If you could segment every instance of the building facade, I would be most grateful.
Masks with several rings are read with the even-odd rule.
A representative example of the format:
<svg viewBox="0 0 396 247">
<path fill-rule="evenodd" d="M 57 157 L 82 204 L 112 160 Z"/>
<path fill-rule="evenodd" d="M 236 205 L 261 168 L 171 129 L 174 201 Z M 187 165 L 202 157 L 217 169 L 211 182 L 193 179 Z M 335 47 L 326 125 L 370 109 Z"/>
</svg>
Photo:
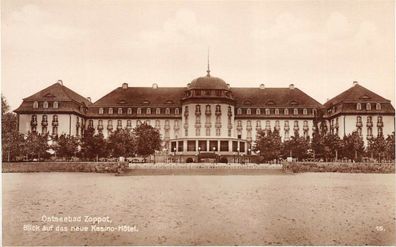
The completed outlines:
<svg viewBox="0 0 396 247">
<path fill-rule="evenodd" d="M 323 105 L 291 84 L 285 88 L 267 88 L 262 84 L 255 88 L 233 88 L 222 79 L 212 76 L 208 68 L 206 76 L 195 79 L 185 87 L 159 87 L 156 83 L 149 87 L 130 87 L 125 83 L 94 103 L 88 98 L 83 97 L 68 88 L 60 81 L 33 95 L 23 99 L 23 103 L 15 111 L 18 115 L 18 126 L 21 133 L 35 132 L 56 135 L 67 134 L 81 137 L 85 128 L 92 127 L 107 138 L 116 129 L 127 128 L 131 129 L 144 122 L 158 129 L 163 139 L 163 151 L 186 156 L 193 156 L 199 153 L 214 153 L 222 155 L 250 154 L 259 130 L 278 130 L 283 141 L 287 140 L 297 133 L 301 136 L 312 137 L 319 111 L 323 112 L 327 130 L 342 137 L 357 130 L 366 141 L 378 135 L 388 135 L 394 131 L 395 111 L 389 100 L 383 98 L 355 82 L 351 88 L 330 100 Z"/>
</svg>

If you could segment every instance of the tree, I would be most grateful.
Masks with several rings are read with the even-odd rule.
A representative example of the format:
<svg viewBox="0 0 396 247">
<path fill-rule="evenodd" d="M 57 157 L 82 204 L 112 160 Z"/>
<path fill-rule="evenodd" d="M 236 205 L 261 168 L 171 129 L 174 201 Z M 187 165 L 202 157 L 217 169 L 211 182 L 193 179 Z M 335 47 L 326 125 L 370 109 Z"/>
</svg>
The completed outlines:
<svg viewBox="0 0 396 247">
<path fill-rule="evenodd" d="M 84 134 L 82 139 L 81 152 L 83 157 L 88 159 L 91 160 L 96 158 L 97 159 L 101 157 L 105 157 L 107 154 L 107 143 L 105 139 L 104 138 L 103 134 L 100 133 L 95 135 L 95 129 L 91 127 L 88 128 L 88 129 L 84 131 Z"/>
<path fill-rule="evenodd" d="M 329 133 L 324 136 L 322 141 L 323 149 L 323 157 L 325 160 L 334 159 L 339 157 L 339 153 L 341 153 L 343 145 L 343 143 L 339 137 L 338 135 L 330 133 Z"/>
<path fill-rule="evenodd" d="M 369 140 L 367 148 L 368 153 L 370 154 L 372 158 L 378 158 L 379 163 L 380 162 L 382 157 L 383 158 L 384 158 L 386 154 L 386 148 L 387 144 L 386 141 L 383 136 L 378 136 L 375 138 L 373 138 Z"/>
<path fill-rule="evenodd" d="M 49 148 L 47 140 L 48 136 L 47 134 L 44 135 L 38 134 L 35 132 L 29 132 L 24 141 L 23 149 L 23 153 L 28 159 L 31 158 L 35 158 L 37 157 L 38 159 L 43 158 L 48 156 L 48 153 L 46 152 Z"/>
<path fill-rule="evenodd" d="M 395 158 L 395 132 L 394 132 L 386 138 L 386 155 L 388 159 L 394 160 Z"/>
<path fill-rule="evenodd" d="M 111 134 L 108 138 L 108 149 L 110 153 L 113 157 L 118 157 L 122 156 L 124 157 L 133 156 L 135 153 L 135 141 L 133 137 L 133 133 L 130 130 L 126 129 L 119 129 L 112 133 Z"/>
<path fill-rule="evenodd" d="M 355 131 L 348 135 L 343 137 L 343 153 L 342 151 L 343 156 L 356 161 L 361 160 L 362 156 L 364 153 L 364 142 L 362 138 L 358 133 L 359 132 Z"/>
<path fill-rule="evenodd" d="M 20 153 L 20 147 L 23 140 L 23 135 L 19 134 L 17 126 L 17 115 L 11 112 L 8 112 L 9 106 L 4 96 L 1 96 L 2 104 L 2 160 L 6 160 L 8 161 L 15 160 Z"/>
<path fill-rule="evenodd" d="M 307 150 L 308 152 L 309 146 L 309 140 L 308 138 L 300 137 L 298 133 L 296 131 L 295 135 L 290 138 L 290 140 L 285 141 L 282 146 L 282 151 L 283 157 L 286 157 L 291 156 L 299 159 L 303 159 L 307 157 L 308 155 Z"/>
<path fill-rule="evenodd" d="M 63 157 L 67 159 L 73 157 L 71 156 L 75 156 L 78 151 L 78 140 L 76 137 L 68 135 L 63 134 L 57 138 L 55 149 L 56 152 L 59 157 Z"/>
<path fill-rule="evenodd" d="M 159 131 L 151 126 L 145 123 L 144 123 L 134 128 L 133 133 L 136 142 L 136 153 L 141 156 L 146 157 L 152 154 L 156 151 L 154 150 L 159 150 L 161 146 L 161 140 Z"/>
<path fill-rule="evenodd" d="M 255 151 L 260 151 L 260 156 L 266 161 L 272 160 L 274 159 L 278 159 L 280 155 L 282 145 L 281 138 L 278 131 L 274 129 L 274 131 L 269 130 L 267 132 L 263 130 L 259 131 L 258 134 L 257 139 L 255 143 Z"/>
</svg>

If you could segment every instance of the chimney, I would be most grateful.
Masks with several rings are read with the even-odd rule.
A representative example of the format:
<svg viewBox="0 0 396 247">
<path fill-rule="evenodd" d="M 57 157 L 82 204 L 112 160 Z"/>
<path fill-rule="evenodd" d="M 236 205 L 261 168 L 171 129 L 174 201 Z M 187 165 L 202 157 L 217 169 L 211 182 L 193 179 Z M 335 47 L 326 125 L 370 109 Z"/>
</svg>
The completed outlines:
<svg viewBox="0 0 396 247">
<path fill-rule="evenodd" d="M 190 88 L 191 84 L 192 83 L 188 83 L 187 86 L 187 88 Z"/>
<path fill-rule="evenodd" d="M 158 88 L 158 84 L 157 83 L 153 83 L 152 86 L 153 89 L 157 89 Z"/>
<path fill-rule="evenodd" d="M 230 89 L 230 84 L 226 83 L 228 84 L 226 84 L 228 89 Z"/>
<path fill-rule="evenodd" d="M 128 88 L 128 84 L 127 83 L 123 83 L 122 85 L 122 89 L 127 89 Z"/>
<path fill-rule="evenodd" d="M 264 84 L 260 84 L 259 88 L 261 89 L 265 89 L 265 85 Z"/>
<path fill-rule="evenodd" d="M 63 84 L 62 80 L 58 80 L 57 83 L 59 83 L 60 85 L 64 85 Z"/>
<path fill-rule="evenodd" d="M 89 102 L 93 102 L 91 100 L 91 97 L 87 97 L 87 99 Z"/>
<path fill-rule="evenodd" d="M 289 89 L 294 89 L 295 88 L 294 84 L 290 84 L 289 87 Z"/>
<path fill-rule="evenodd" d="M 358 81 L 353 81 L 353 86 L 354 86 L 358 85 Z"/>
</svg>

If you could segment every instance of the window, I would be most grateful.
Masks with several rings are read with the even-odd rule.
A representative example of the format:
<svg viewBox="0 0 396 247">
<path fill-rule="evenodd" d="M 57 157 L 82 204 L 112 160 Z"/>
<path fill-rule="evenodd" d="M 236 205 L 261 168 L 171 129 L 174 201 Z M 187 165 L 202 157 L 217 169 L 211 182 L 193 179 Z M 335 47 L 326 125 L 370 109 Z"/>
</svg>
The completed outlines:
<svg viewBox="0 0 396 247">
<path fill-rule="evenodd" d="M 58 127 L 57 126 L 53 126 L 52 129 L 52 135 L 54 135 L 54 136 L 58 135 Z"/>
<path fill-rule="evenodd" d="M 156 115 L 157 113 L 157 115 L 161 113 L 161 112 L 160 108 L 156 108 L 155 113 Z"/>
<path fill-rule="evenodd" d="M 250 115 L 251 113 L 251 109 L 249 107 L 246 112 L 247 115 Z"/>
<path fill-rule="evenodd" d="M 229 146 L 228 141 L 220 141 L 220 151 L 229 151 Z"/>
<path fill-rule="evenodd" d="M 201 112 L 201 110 L 200 105 L 196 105 L 196 114 L 200 114 Z"/>
<path fill-rule="evenodd" d="M 279 115 L 279 109 L 277 107 L 275 110 L 275 115 Z"/>
<path fill-rule="evenodd" d="M 237 114 L 240 115 L 242 114 L 242 109 L 240 108 L 237 109 Z"/>
<path fill-rule="evenodd" d="M 196 142 L 194 141 L 189 140 L 188 142 L 187 140 L 187 151 L 196 151 Z"/>
<path fill-rule="evenodd" d="M 206 136 L 210 136 L 210 128 L 206 128 Z"/>
<path fill-rule="evenodd" d="M 142 112 L 141 108 L 137 108 L 137 113 L 139 116 Z"/>
<path fill-rule="evenodd" d="M 221 106 L 220 105 L 216 105 L 216 111 L 215 111 L 217 114 L 221 113 Z"/>
<path fill-rule="evenodd" d="M 268 119 L 266 122 L 266 128 L 265 126 L 266 130 L 270 130 L 271 126 L 270 128 L 270 122 Z"/>
<path fill-rule="evenodd" d="M 196 136 L 200 136 L 200 128 L 196 128 Z"/>
<path fill-rule="evenodd" d="M 121 129 L 122 127 L 122 120 L 117 120 L 117 128 Z"/>
<path fill-rule="evenodd" d="M 99 114 L 103 114 L 104 113 L 104 109 L 103 108 L 99 108 Z"/>
<path fill-rule="evenodd" d="M 378 127 L 377 130 L 377 136 L 383 136 L 383 131 L 382 127 Z"/>
<path fill-rule="evenodd" d="M 210 105 L 206 105 L 205 113 L 207 114 L 211 114 L 211 109 Z"/>
<path fill-rule="evenodd" d="M 156 120 L 155 123 L 155 128 L 160 129 L 161 125 L 160 127 L 160 120 Z"/>
<path fill-rule="evenodd" d="M 303 110 L 303 115 L 307 115 L 308 113 L 308 111 L 305 107 Z"/>
<path fill-rule="evenodd" d="M 367 111 L 371 110 L 371 105 L 372 104 L 368 103 L 366 105 L 366 110 L 369 110 Z"/>
<path fill-rule="evenodd" d="M 103 120 L 98 120 L 98 127 L 101 126 L 103 126 Z"/>
<path fill-rule="evenodd" d="M 146 108 L 146 114 L 149 115 L 151 114 L 151 108 Z"/>
<path fill-rule="evenodd" d="M 228 129 L 228 137 L 231 137 L 232 133 L 232 130 L 230 129 Z"/>
<path fill-rule="evenodd" d="M 256 122 L 256 128 L 259 128 L 260 130 L 261 126 L 261 122 L 262 121 L 258 120 Z"/>
<path fill-rule="evenodd" d="M 91 128 L 93 128 L 93 121 L 91 118 L 88 122 L 88 126 Z"/>
<path fill-rule="evenodd" d="M 256 111 L 256 115 L 260 115 L 261 113 L 260 108 L 257 108 Z"/>
<path fill-rule="evenodd" d="M 266 115 L 270 115 L 270 109 L 266 108 L 268 109 L 265 109 L 265 113 Z"/>
<path fill-rule="evenodd" d="M 44 109 L 48 108 L 48 102 L 46 101 L 44 101 L 43 106 L 43 108 L 46 108 Z"/>
<path fill-rule="evenodd" d="M 298 115 L 298 109 L 296 108 L 294 108 L 293 113 L 294 115 Z"/>
<path fill-rule="evenodd" d="M 356 108 L 357 110 L 361 110 L 361 103 L 357 103 Z"/>
<path fill-rule="evenodd" d="M 108 127 L 111 127 L 112 129 L 112 120 L 108 120 Z"/>
<path fill-rule="evenodd" d="M 58 116 L 57 115 L 53 115 L 53 122 L 58 122 Z"/>
<path fill-rule="evenodd" d="M 188 134 L 188 129 L 186 127 L 185 131 L 185 135 L 187 138 Z"/>
<path fill-rule="evenodd" d="M 113 114 L 113 108 L 109 108 L 108 110 L 108 114 Z"/>
<path fill-rule="evenodd" d="M 288 108 L 284 109 L 284 115 L 288 115 L 289 113 L 288 109 L 286 109 Z"/>
<path fill-rule="evenodd" d="M 178 115 L 180 114 L 180 112 L 179 108 L 175 108 L 175 114 Z"/>
<path fill-rule="evenodd" d="M 118 114 L 122 114 L 122 108 L 118 108 Z"/>
<path fill-rule="evenodd" d="M 201 94 L 201 90 L 195 90 L 195 94 L 196 96 L 200 96 Z"/>
<path fill-rule="evenodd" d="M 54 102 L 53 103 L 53 108 L 57 109 L 58 107 L 58 102 L 56 101 Z"/>
<path fill-rule="evenodd" d="M 216 128 L 216 136 L 220 136 L 221 134 L 221 129 L 220 128 Z"/>
<path fill-rule="evenodd" d="M 130 114 L 128 115 L 132 114 L 132 108 L 127 108 L 127 114 Z"/>
<path fill-rule="evenodd" d="M 42 122 L 47 122 L 48 120 L 47 115 L 43 115 L 42 118 Z"/>
<path fill-rule="evenodd" d="M 380 103 L 376 103 L 376 110 L 381 110 L 381 104 Z"/>
<path fill-rule="evenodd" d="M 39 105 L 37 101 L 36 100 L 33 104 L 33 108 L 36 109 L 40 106 Z"/>
</svg>

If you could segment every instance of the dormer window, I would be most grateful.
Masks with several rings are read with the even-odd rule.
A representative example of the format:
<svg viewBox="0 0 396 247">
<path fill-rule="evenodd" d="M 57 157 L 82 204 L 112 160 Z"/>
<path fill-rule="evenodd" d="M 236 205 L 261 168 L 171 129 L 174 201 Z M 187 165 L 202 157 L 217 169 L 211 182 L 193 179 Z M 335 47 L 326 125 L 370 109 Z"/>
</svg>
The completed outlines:
<svg viewBox="0 0 396 247">
<path fill-rule="evenodd" d="M 141 115 L 140 114 L 142 113 L 141 108 L 137 108 L 137 114 Z"/>
<path fill-rule="evenodd" d="M 285 109 L 284 110 L 284 115 L 289 115 L 289 112 L 287 108 Z"/>
<path fill-rule="evenodd" d="M 108 110 L 108 114 L 113 114 L 113 108 L 109 108 Z"/>
<path fill-rule="evenodd" d="M 122 114 L 122 108 L 118 108 L 118 114 Z"/>
<path fill-rule="evenodd" d="M 371 105 L 372 104 L 368 103 L 366 105 L 366 110 L 369 110 L 367 111 L 371 110 Z"/>
<path fill-rule="evenodd" d="M 104 109 L 103 108 L 99 108 L 99 114 L 103 114 L 104 113 Z"/>
<path fill-rule="evenodd" d="M 165 110 L 165 114 L 168 115 L 170 114 L 170 108 L 166 108 Z"/>
<path fill-rule="evenodd" d="M 308 113 L 308 111 L 305 107 L 303 110 L 303 115 L 307 115 Z"/>
<path fill-rule="evenodd" d="M 249 115 L 251 114 L 251 110 L 252 109 L 248 108 L 246 114 Z"/>
<path fill-rule="evenodd" d="M 296 108 L 294 108 L 293 113 L 294 115 L 298 115 L 298 109 Z"/>
<path fill-rule="evenodd" d="M 179 108 L 175 108 L 175 114 L 178 115 L 180 114 L 180 112 Z"/>
<path fill-rule="evenodd" d="M 381 104 L 380 103 L 376 103 L 376 110 L 381 110 Z"/>
<path fill-rule="evenodd" d="M 58 107 L 58 102 L 56 101 L 54 102 L 53 103 L 53 108 L 57 109 Z"/>
<path fill-rule="evenodd" d="M 361 103 L 357 103 L 356 108 L 357 110 L 361 110 Z"/>
<path fill-rule="evenodd" d="M 130 114 L 128 115 L 132 114 L 132 108 L 127 108 L 127 114 Z"/>
<path fill-rule="evenodd" d="M 265 114 L 268 115 L 270 115 L 270 109 L 266 108 L 265 110 Z"/>
<path fill-rule="evenodd" d="M 151 108 L 146 108 L 146 114 L 149 115 L 151 114 Z"/>
<path fill-rule="evenodd" d="M 39 106 L 38 102 L 36 101 L 34 101 L 33 106 L 34 109 L 37 109 Z"/>
<path fill-rule="evenodd" d="M 260 115 L 261 113 L 260 108 L 257 108 L 256 111 L 256 115 Z"/>
<path fill-rule="evenodd" d="M 44 101 L 43 106 L 43 108 L 46 108 L 44 109 L 48 108 L 48 102 L 46 101 Z"/>
<path fill-rule="evenodd" d="M 161 112 L 160 108 L 156 108 L 156 113 L 157 115 L 161 113 Z"/>
<path fill-rule="evenodd" d="M 277 107 L 275 110 L 275 115 L 279 115 L 279 109 Z"/>
<path fill-rule="evenodd" d="M 242 109 L 240 108 L 237 109 L 237 114 L 240 115 L 242 114 Z"/>
</svg>

